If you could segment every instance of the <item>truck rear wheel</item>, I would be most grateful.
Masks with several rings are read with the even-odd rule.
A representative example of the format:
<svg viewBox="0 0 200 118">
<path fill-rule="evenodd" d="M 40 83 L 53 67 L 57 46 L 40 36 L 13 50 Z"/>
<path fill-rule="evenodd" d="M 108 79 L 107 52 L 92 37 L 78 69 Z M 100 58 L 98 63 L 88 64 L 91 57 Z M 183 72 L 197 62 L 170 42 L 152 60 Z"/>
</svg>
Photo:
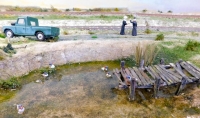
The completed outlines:
<svg viewBox="0 0 200 118">
<path fill-rule="evenodd" d="M 14 34 L 13 34 L 12 30 L 6 30 L 5 33 L 6 37 L 11 38 L 13 38 Z"/>
<path fill-rule="evenodd" d="M 38 40 L 43 41 L 45 38 L 44 34 L 41 32 L 37 32 L 36 37 Z"/>
</svg>

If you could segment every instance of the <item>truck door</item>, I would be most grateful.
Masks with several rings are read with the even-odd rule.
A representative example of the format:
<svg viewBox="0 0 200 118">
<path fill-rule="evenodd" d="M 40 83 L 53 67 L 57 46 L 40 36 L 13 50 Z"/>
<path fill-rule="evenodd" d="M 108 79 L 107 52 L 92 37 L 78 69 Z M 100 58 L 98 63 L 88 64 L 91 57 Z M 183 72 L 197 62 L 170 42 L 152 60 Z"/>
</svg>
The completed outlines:
<svg viewBox="0 0 200 118">
<path fill-rule="evenodd" d="M 25 33 L 25 31 L 26 23 L 24 18 L 19 18 L 17 21 L 16 25 L 15 23 L 16 29 L 16 34 L 19 35 L 24 35 Z"/>
</svg>

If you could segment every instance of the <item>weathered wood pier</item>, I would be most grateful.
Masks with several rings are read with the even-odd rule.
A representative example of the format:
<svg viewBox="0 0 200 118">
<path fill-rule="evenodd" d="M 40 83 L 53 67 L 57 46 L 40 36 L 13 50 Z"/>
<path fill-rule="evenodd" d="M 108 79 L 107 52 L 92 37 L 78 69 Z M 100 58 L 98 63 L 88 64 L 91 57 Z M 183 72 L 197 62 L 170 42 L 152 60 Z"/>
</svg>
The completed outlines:
<svg viewBox="0 0 200 118">
<path fill-rule="evenodd" d="M 197 83 L 197 85 L 199 85 L 200 73 L 200 69 L 190 62 L 188 61 L 184 61 L 180 60 L 179 62 L 175 63 L 169 63 L 169 65 L 165 65 L 161 63 L 157 65 L 153 65 L 145 67 L 138 67 L 140 68 L 135 67 L 131 68 L 129 67 L 125 68 L 125 63 L 123 60 L 121 63 L 121 69 L 114 69 L 113 71 L 114 75 L 118 78 L 119 82 L 119 86 L 123 88 L 129 88 L 129 100 L 131 101 L 135 99 L 135 89 L 138 88 L 152 88 L 154 92 L 154 97 L 157 98 L 158 96 L 158 91 L 160 87 L 165 86 L 174 85 L 178 85 L 177 92 L 176 90 L 175 95 L 179 95 L 179 94 L 186 84 L 191 83 Z"/>
</svg>

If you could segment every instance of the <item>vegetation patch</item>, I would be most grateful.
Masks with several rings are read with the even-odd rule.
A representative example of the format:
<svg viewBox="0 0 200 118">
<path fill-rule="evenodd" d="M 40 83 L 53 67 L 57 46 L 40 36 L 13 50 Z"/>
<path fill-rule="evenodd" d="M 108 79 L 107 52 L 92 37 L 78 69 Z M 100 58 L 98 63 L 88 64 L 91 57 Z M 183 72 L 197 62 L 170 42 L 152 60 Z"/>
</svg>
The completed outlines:
<svg viewBox="0 0 200 118">
<path fill-rule="evenodd" d="M 6 53 L 8 53 L 12 55 L 12 54 L 16 54 L 16 52 L 10 43 L 8 43 L 6 47 L 3 47 L 3 51 Z"/>
<path fill-rule="evenodd" d="M 99 38 L 95 35 L 94 34 L 91 38 L 96 39 L 94 38 Z"/>
<path fill-rule="evenodd" d="M 200 42 L 194 40 L 190 40 L 186 43 L 185 48 L 185 50 L 191 51 L 195 51 L 197 48 L 198 47 L 200 46 Z"/>
<path fill-rule="evenodd" d="M 157 41 L 163 41 L 164 39 L 164 34 L 161 33 L 157 35 L 155 39 Z"/>
<path fill-rule="evenodd" d="M 0 38 L 5 38 L 6 37 L 4 33 L 0 33 Z"/>
<path fill-rule="evenodd" d="M 144 32 L 147 34 L 151 34 L 153 32 L 151 30 L 147 28 Z"/>
</svg>

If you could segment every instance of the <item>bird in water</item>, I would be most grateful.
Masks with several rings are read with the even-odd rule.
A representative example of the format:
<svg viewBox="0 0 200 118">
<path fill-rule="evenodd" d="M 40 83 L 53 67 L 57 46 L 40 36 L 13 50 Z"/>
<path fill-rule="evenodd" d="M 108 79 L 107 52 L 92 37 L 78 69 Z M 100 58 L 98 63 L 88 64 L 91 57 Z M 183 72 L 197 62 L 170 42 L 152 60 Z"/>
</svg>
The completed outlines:
<svg viewBox="0 0 200 118">
<path fill-rule="evenodd" d="M 107 71 L 106 76 L 107 78 L 111 78 L 113 76 L 108 72 Z"/>
<path fill-rule="evenodd" d="M 108 66 L 104 66 L 106 67 L 102 67 L 101 70 L 106 71 L 108 71 Z"/>
<path fill-rule="evenodd" d="M 46 72 L 45 72 L 41 75 L 44 77 L 48 77 L 48 73 Z"/>
</svg>

